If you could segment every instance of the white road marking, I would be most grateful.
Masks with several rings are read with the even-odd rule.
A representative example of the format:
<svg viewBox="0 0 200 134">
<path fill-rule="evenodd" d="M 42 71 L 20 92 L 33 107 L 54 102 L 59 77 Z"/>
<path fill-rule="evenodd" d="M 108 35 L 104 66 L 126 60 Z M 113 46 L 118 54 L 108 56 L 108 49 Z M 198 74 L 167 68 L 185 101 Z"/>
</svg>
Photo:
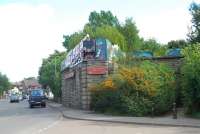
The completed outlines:
<svg viewBox="0 0 200 134">
<path fill-rule="evenodd" d="M 33 134 L 40 134 L 50 128 L 54 126 L 59 123 L 62 119 L 62 116 L 60 116 L 59 119 L 51 124 L 50 124 L 46 127 L 40 129 L 36 132 L 32 133 Z"/>
</svg>

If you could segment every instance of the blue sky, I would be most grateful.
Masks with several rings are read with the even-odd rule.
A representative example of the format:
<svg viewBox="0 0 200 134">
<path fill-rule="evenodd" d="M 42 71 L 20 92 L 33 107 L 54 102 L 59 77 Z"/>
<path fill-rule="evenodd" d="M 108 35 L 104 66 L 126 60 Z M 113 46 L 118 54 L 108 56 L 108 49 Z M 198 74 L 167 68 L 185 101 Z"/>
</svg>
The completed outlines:
<svg viewBox="0 0 200 134">
<path fill-rule="evenodd" d="M 11 81 L 19 81 L 26 77 L 38 75 L 38 69 L 42 62 L 42 58 L 45 58 L 56 49 L 64 52 L 62 45 L 63 38 L 62 37 L 63 34 L 70 34 L 83 28 L 84 24 L 88 22 L 88 17 L 91 11 L 109 10 L 123 23 L 127 17 L 132 17 L 138 27 L 140 36 L 145 39 L 154 38 L 164 44 L 171 40 L 181 39 L 185 39 L 188 32 L 188 26 L 190 26 L 191 17 L 188 10 L 190 4 L 193 0 L 134 0 L 68 0 L 0 0 L 0 19 L 1 17 L 0 26 L 0 62 L 1 60 L 0 72 L 7 74 Z M 196 2 L 200 2 L 200 0 L 195 0 Z"/>
</svg>

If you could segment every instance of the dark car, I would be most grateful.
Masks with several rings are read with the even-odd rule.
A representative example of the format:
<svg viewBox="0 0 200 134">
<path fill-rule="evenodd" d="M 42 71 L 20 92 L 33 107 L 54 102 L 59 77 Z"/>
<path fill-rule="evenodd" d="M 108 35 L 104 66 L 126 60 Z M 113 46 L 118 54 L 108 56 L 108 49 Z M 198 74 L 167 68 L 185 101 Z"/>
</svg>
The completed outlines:
<svg viewBox="0 0 200 134">
<path fill-rule="evenodd" d="M 35 106 L 47 107 L 46 106 L 46 97 L 43 90 L 41 89 L 35 89 L 31 91 L 29 97 L 29 107 L 32 108 Z"/>
<path fill-rule="evenodd" d="M 25 94 L 23 94 L 22 97 L 23 99 L 27 99 L 27 95 Z"/>
</svg>

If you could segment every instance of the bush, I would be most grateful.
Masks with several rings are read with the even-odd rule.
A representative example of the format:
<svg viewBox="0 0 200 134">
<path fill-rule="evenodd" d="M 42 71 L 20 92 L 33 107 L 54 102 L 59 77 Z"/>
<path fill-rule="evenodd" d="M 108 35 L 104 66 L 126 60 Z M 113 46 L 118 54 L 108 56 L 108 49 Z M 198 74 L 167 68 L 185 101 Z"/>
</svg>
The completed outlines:
<svg viewBox="0 0 200 134">
<path fill-rule="evenodd" d="M 200 63 L 200 44 L 196 44 L 185 48 L 183 51 L 183 55 L 185 56 L 183 65 L 181 69 L 182 76 L 181 80 L 182 85 L 183 101 L 185 109 L 187 114 L 192 114 L 198 112 L 200 112 L 200 67 L 199 69 Z"/>
<path fill-rule="evenodd" d="M 95 86 L 91 88 L 92 90 L 92 103 L 91 107 L 95 110 L 101 112 L 130 115 L 135 116 L 142 116 L 151 114 L 153 107 L 154 109 L 154 114 L 161 114 L 166 112 L 170 110 L 174 99 L 175 90 L 173 88 L 174 81 L 173 72 L 165 65 L 159 64 L 155 64 L 148 62 L 142 62 L 142 63 L 132 67 L 120 67 L 117 73 L 107 79 L 100 84 Z"/>
<path fill-rule="evenodd" d="M 152 99 L 153 103 L 154 110 L 155 114 L 162 114 L 171 110 L 173 102 L 175 101 L 175 80 L 174 73 L 167 65 L 163 64 L 144 63 L 140 66 L 145 70 L 145 73 L 147 78 L 145 79 L 149 79 L 154 87 L 155 91 L 155 94 Z"/>
</svg>

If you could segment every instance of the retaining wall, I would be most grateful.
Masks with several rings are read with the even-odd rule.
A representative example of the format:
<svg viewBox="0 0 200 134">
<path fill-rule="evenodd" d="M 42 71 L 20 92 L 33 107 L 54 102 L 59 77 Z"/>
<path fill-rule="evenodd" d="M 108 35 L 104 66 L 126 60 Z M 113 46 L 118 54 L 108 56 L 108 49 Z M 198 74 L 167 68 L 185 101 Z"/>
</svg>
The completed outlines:
<svg viewBox="0 0 200 134">
<path fill-rule="evenodd" d="M 64 106 L 78 109 L 82 109 L 86 110 L 90 109 L 91 96 L 90 94 L 89 87 L 95 83 L 99 83 L 105 79 L 108 75 L 108 74 L 113 72 L 113 65 L 108 63 L 107 61 L 95 60 L 89 60 L 81 62 L 72 68 L 65 69 L 62 73 L 62 103 Z M 165 63 L 167 64 L 175 70 L 178 79 L 179 75 L 179 72 L 183 57 L 156 57 L 152 58 L 147 58 L 143 60 L 149 60 L 156 63 Z M 177 78 L 177 86 L 178 84 L 179 83 Z"/>
<path fill-rule="evenodd" d="M 99 83 L 100 82 L 106 78 L 108 74 L 108 64 L 106 61 L 94 60 L 87 60 L 89 61 L 84 61 L 80 63 L 72 68 L 69 69 L 65 69 L 62 73 L 62 103 L 64 106 L 74 108 L 87 110 L 90 109 L 90 101 L 91 99 L 90 94 L 89 87 L 95 83 Z"/>
</svg>

